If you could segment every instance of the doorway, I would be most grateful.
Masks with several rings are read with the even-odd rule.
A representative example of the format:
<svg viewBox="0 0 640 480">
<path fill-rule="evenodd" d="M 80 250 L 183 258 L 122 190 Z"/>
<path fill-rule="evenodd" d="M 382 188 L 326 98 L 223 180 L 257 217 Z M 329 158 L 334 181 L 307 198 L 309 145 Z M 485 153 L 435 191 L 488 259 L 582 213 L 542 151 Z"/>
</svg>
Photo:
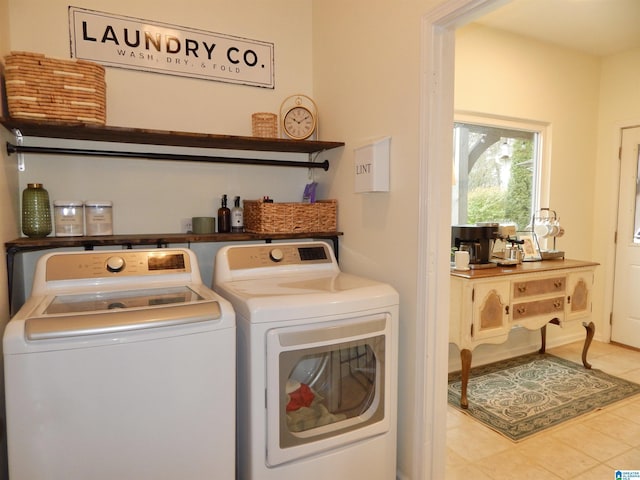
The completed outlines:
<svg viewBox="0 0 640 480">
<path fill-rule="evenodd" d="M 446 2 L 423 19 L 423 40 L 428 49 L 423 70 L 422 113 L 424 138 L 422 139 L 420 188 L 422 205 L 419 246 L 420 271 L 425 273 L 420 280 L 425 304 L 418 312 L 425 321 L 423 346 L 430 355 L 423 362 L 424 379 L 422 384 L 426 418 L 433 423 L 425 422 L 425 428 L 416 439 L 416 445 L 424 449 L 422 467 L 425 474 L 415 478 L 443 478 L 445 451 L 444 439 L 446 432 L 446 421 L 440 419 L 446 403 L 446 372 L 448 361 L 447 355 L 443 352 L 448 344 L 448 327 L 441 324 L 443 318 L 448 318 L 448 303 L 438 299 L 449 299 L 448 285 L 449 269 L 448 261 L 444 261 L 437 255 L 448 247 L 451 203 L 442 199 L 448 198 L 451 185 L 451 163 L 443 159 L 451 159 L 453 112 L 453 91 L 455 40 L 455 30 L 460 27 L 510 2 L 503 0 L 457 0 Z M 427 226 L 441 232 L 425 232 Z"/>
<path fill-rule="evenodd" d="M 412 477 L 418 480 L 445 478 L 448 350 L 448 323 L 441 320 L 449 318 L 449 256 L 440 254 L 450 250 L 451 184 L 453 146 L 453 108 L 455 29 L 504 4 L 511 0 L 458 0 L 444 3 L 422 18 L 422 44 L 427 51 L 423 57 L 421 89 L 421 131 L 419 192 L 420 212 L 418 222 L 418 271 L 422 273 L 418 278 L 417 315 L 424 322 L 418 322 L 416 372 L 421 372 L 416 390 L 416 426 L 413 443 L 415 447 Z"/>
</svg>

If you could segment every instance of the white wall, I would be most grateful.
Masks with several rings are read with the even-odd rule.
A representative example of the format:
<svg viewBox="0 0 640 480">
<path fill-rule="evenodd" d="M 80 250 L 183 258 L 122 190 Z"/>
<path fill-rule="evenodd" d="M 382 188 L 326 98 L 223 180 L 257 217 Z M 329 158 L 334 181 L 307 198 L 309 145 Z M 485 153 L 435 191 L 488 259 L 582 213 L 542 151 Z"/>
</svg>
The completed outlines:
<svg viewBox="0 0 640 480">
<path fill-rule="evenodd" d="M 558 242 L 571 258 L 590 259 L 592 247 L 591 232 L 593 228 L 592 212 L 594 203 L 591 193 L 595 182 L 595 168 L 597 156 L 597 140 L 600 61 L 597 57 L 537 42 L 521 37 L 472 24 L 456 31 L 456 64 L 455 111 L 469 111 L 528 120 L 549 124 L 551 136 L 549 191 L 549 206 L 557 211 L 567 232 Z"/>
<path fill-rule="evenodd" d="M 596 180 L 600 74 L 601 60 L 596 57 L 474 24 L 456 30 L 456 58 L 455 111 L 467 111 L 533 121 L 548 125 L 549 139 L 550 169 L 547 181 L 549 201 L 547 206 L 557 211 L 566 233 L 558 242 L 558 248 L 565 251 L 567 258 L 595 260 L 593 240 L 595 199 L 593 193 Z M 539 349 L 540 332 L 513 331 L 508 343 L 500 348 L 481 347 L 474 351 L 474 364 Z M 566 329 L 548 328 L 548 346 L 584 337 L 584 329 L 578 325 Z M 458 352 L 453 346 L 450 350 L 450 369 L 459 368 Z M 601 338 L 603 318 L 594 314 L 597 338 Z"/>
<path fill-rule="evenodd" d="M 346 144 L 340 164 L 331 172 L 330 195 L 340 199 L 340 227 L 346 234 L 341 240 L 342 264 L 345 269 L 363 274 L 392 284 L 400 292 L 400 349 L 398 431 L 398 469 L 400 478 L 416 478 L 414 468 L 423 456 L 422 449 L 429 446 L 415 444 L 413 434 L 419 427 L 419 414 L 425 406 L 417 404 L 416 378 L 425 373 L 416 369 L 416 346 L 419 323 L 425 320 L 417 317 L 417 226 L 419 209 L 425 207 L 418 204 L 420 131 L 421 29 L 421 17 L 442 2 L 433 0 L 415 0 L 398 3 L 387 0 L 321 0 L 313 4 L 314 37 L 313 52 L 316 97 L 331 115 L 331 122 L 323 128 L 326 135 L 342 139 Z M 382 136 L 391 136 L 390 193 L 355 194 L 353 149 Z"/>
</svg>

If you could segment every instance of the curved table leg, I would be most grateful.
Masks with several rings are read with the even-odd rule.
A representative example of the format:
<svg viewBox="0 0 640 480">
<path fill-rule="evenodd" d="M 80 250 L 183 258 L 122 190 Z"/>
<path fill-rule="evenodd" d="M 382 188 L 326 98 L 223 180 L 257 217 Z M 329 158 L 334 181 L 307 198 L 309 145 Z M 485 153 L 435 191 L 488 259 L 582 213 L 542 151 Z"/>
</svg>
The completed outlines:
<svg viewBox="0 0 640 480">
<path fill-rule="evenodd" d="M 460 351 L 461 361 L 461 395 L 460 404 L 461 408 L 466 409 L 468 408 L 467 389 L 472 358 L 472 354 L 471 350 L 464 349 Z"/>
<path fill-rule="evenodd" d="M 546 349 L 546 332 L 547 326 L 546 324 L 540 328 L 541 338 L 541 348 L 539 349 L 539 353 L 541 354 L 545 353 Z"/>
<path fill-rule="evenodd" d="M 544 354 L 546 351 L 546 340 L 547 326 L 548 324 L 543 325 L 540 330 L 541 332 L 541 347 L 539 351 L 540 354 Z M 560 325 L 559 319 L 555 318 L 547 322 L 556 325 Z"/>
<path fill-rule="evenodd" d="M 594 337 L 595 331 L 595 326 L 593 322 L 588 323 L 590 324 L 582 323 L 586 330 L 586 335 L 585 342 L 583 347 L 582 356 L 582 362 L 585 368 L 591 369 L 591 364 L 587 362 L 587 356 L 588 350 Z"/>
</svg>

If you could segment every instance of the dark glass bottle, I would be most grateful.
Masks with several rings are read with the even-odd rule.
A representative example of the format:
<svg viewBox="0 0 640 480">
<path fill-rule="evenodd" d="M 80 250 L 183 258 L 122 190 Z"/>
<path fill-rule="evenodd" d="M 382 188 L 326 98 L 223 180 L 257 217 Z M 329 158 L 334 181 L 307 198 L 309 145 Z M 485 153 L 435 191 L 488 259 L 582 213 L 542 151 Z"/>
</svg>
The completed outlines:
<svg viewBox="0 0 640 480">
<path fill-rule="evenodd" d="M 25 235 L 29 237 L 38 238 L 45 237 L 52 232 L 51 210 L 48 192 L 41 183 L 29 183 L 23 192 L 22 199 L 22 230 Z"/>
<path fill-rule="evenodd" d="M 227 233 L 231 231 L 231 214 L 230 210 L 227 206 L 227 196 L 226 194 L 222 196 L 221 206 L 218 210 L 218 233 Z"/>
</svg>

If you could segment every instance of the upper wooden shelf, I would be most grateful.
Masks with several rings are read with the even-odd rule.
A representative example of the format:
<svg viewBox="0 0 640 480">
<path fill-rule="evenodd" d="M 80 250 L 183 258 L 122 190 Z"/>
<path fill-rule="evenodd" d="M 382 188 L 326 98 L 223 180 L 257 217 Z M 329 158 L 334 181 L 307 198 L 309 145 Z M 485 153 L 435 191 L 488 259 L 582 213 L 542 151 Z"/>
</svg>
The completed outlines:
<svg viewBox="0 0 640 480">
<path fill-rule="evenodd" d="M 206 148 L 237 150 L 302 153 L 312 153 L 344 146 L 344 142 L 314 141 L 301 141 L 285 139 L 211 134 L 121 127 L 92 125 L 83 123 L 69 123 L 57 121 L 35 121 L 0 117 L 0 123 L 9 130 L 18 129 L 23 136 L 123 143 Z"/>
</svg>

